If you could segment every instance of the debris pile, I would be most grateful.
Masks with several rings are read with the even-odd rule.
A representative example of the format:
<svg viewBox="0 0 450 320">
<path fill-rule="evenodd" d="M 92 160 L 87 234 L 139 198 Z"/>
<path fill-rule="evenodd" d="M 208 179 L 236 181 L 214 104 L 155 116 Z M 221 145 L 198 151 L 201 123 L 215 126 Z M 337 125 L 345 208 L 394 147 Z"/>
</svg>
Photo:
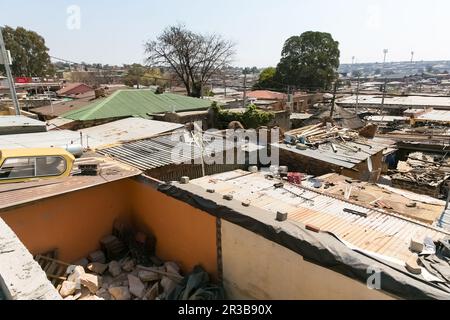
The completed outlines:
<svg viewBox="0 0 450 320">
<path fill-rule="evenodd" d="M 327 150 L 337 153 L 356 153 L 361 152 L 363 147 L 372 148 L 370 143 L 356 131 L 331 125 L 330 123 L 304 127 L 290 131 L 285 134 L 284 142 L 289 145 L 295 145 L 298 150 L 313 150 L 327 148 Z"/>
<path fill-rule="evenodd" d="M 392 176 L 392 181 L 395 186 L 406 188 L 405 189 L 427 194 L 438 198 L 442 196 L 444 192 L 443 188 L 444 182 L 450 178 L 450 157 L 439 155 L 417 152 L 415 153 L 411 153 L 406 161 L 399 161 L 396 172 Z"/>
<path fill-rule="evenodd" d="M 450 279 L 450 238 L 448 237 L 445 239 L 435 242 L 429 237 L 424 238 L 422 237 L 412 237 L 410 245 L 410 249 L 413 254 L 407 262 L 406 265 L 406 269 L 411 273 L 417 275 L 421 275 L 424 279 L 433 283 L 445 291 L 450 292 L 450 287 L 449 283 Z"/>
<path fill-rule="evenodd" d="M 87 258 L 82 259 L 67 268 L 66 275 L 67 279 L 61 285 L 59 291 L 64 300 L 133 300 L 198 299 L 224 299 L 223 288 L 210 283 L 208 274 L 200 267 L 196 267 L 191 275 L 183 278 L 179 264 L 170 261 L 164 262 L 154 255 L 155 243 L 154 237 L 140 232 L 131 232 L 122 225 L 116 225 L 115 233 L 121 236 L 110 235 L 100 240 L 101 250 L 90 253 Z"/>
</svg>

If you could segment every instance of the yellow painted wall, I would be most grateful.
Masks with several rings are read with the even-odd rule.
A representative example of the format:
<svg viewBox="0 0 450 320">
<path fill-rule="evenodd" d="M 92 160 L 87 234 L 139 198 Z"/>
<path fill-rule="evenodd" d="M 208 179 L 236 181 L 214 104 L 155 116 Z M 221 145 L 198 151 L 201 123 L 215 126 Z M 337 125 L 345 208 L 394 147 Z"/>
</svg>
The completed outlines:
<svg viewBox="0 0 450 320">
<path fill-rule="evenodd" d="M 185 203 L 165 195 L 144 184 L 134 181 L 130 181 L 130 185 L 132 209 L 139 225 L 145 226 L 157 237 L 157 254 L 164 260 L 170 260 L 178 262 L 185 272 L 190 272 L 195 265 L 199 264 L 215 278 L 217 274 L 216 233 L 216 218 Z"/>
<path fill-rule="evenodd" d="M 111 233 L 114 219 L 121 215 L 126 215 L 130 211 L 125 190 L 126 181 L 119 181 L 46 199 L 6 211 L 0 212 L 0 216 L 14 231 L 32 254 L 42 253 L 58 248 L 59 260 L 73 262 L 85 256 L 99 247 L 99 239 Z"/>
<path fill-rule="evenodd" d="M 99 239 L 111 233 L 114 220 L 120 216 L 130 217 L 137 222 L 137 226 L 154 234 L 157 240 L 156 254 L 164 260 L 176 261 L 180 264 L 184 272 L 190 272 L 195 265 L 200 264 L 215 278 L 217 274 L 216 235 L 216 219 L 210 215 L 173 198 L 168 197 L 143 183 L 129 179 L 118 182 L 109 183 L 83 190 L 73 192 L 8 210 L 0 212 L 0 216 L 14 231 L 32 254 L 44 253 L 57 248 L 60 260 L 73 262 L 85 256 L 99 248 Z"/>
<path fill-rule="evenodd" d="M 296 253 L 232 223 L 222 221 L 222 239 L 224 284 L 229 298 L 238 299 L 297 300 L 308 300 L 325 299 L 330 300 L 393 299 L 383 292 L 371 290 L 361 283 L 330 270 L 305 261 Z"/>
</svg>

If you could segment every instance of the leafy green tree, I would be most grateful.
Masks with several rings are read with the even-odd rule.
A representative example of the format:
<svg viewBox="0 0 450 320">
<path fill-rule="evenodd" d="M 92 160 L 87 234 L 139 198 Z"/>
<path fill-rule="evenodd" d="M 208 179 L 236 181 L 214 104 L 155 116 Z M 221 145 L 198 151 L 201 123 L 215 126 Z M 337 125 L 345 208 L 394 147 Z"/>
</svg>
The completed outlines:
<svg viewBox="0 0 450 320">
<path fill-rule="evenodd" d="M 276 80 L 276 68 L 272 67 L 268 67 L 262 71 L 257 82 L 254 86 L 255 91 L 256 90 L 261 89 L 271 89 L 271 90 L 280 88 L 279 87 L 278 83 Z"/>
<path fill-rule="evenodd" d="M 332 38 L 331 34 L 327 33 L 308 31 L 299 36 L 294 36 L 288 39 L 285 43 L 282 52 L 282 57 L 277 67 L 277 72 L 276 77 L 285 85 L 290 85 L 312 90 L 321 88 L 326 89 L 330 88 L 332 83 L 337 78 L 337 70 L 339 66 L 340 51 L 339 50 L 339 43 Z"/>
<path fill-rule="evenodd" d="M 124 78 L 124 81 L 125 85 L 132 87 L 137 86 L 138 88 L 142 85 L 145 85 L 143 84 L 144 80 L 143 78 L 144 76 L 146 71 L 145 67 L 139 64 L 132 64 L 128 69 L 128 71 Z"/>
<path fill-rule="evenodd" d="M 217 122 L 221 128 L 226 128 L 229 123 L 236 121 L 240 122 L 246 129 L 255 129 L 262 126 L 266 126 L 273 120 L 275 116 L 273 113 L 260 110 L 259 111 L 255 105 L 249 105 L 244 113 L 240 112 L 234 112 L 227 110 L 223 110 L 215 104 L 211 106 L 215 113 L 217 118 Z"/>
<path fill-rule="evenodd" d="M 46 47 L 44 38 L 35 32 L 26 29 L 22 27 L 18 27 L 14 29 L 6 25 L 2 30 L 6 48 L 10 51 L 13 62 L 11 68 L 13 75 L 17 77 L 21 76 L 28 77 L 44 77 L 54 75 L 55 71 L 53 64 L 51 62 L 47 47 Z M 4 66 L 0 66 L 0 70 L 4 73 Z"/>
</svg>

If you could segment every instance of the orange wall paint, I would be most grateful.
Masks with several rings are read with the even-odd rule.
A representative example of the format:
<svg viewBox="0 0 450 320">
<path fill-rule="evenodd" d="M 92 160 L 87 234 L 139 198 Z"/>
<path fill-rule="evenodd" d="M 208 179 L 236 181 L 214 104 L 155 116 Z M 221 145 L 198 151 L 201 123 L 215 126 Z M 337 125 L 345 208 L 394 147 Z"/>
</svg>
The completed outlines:
<svg viewBox="0 0 450 320">
<path fill-rule="evenodd" d="M 32 254 L 43 253 L 57 248 L 60 260 L 72 262 L 86 256 L 99 248 L 99 241 L 102 237 L 111 233 L 114 220 L 120 216 L 131 216 L 143 230 L 152 232 L 157 240 L 156 254 L 163 260 L 177 261 L 185 272 L 190 272 L 196 264 L 200 264 L 207 270 L 214 279 L 217 275 L 216 242 L 216 219 L 208 214 L 161 193 L 144 183 L 128 179 L 122 181 L 111 183 L 42 200 L 38 202 L 0 212 L 0 216 L 16 233 Z"/>
<path fill-rule="evenodd" d="M 217 278 L 216 229 L 216 218 L 200 210 L 196 209 L 185 203 L 167 196 L 155 190 L 149 186 L 135 181 L 130 181 L 130 185 L 132 204 L 132 210 L 139 225 L 146 226 L 155 236 L 157 240 L 156 254 L 164 260 L 170 260 L 178 262 L 185 272 L 190 272 L 194 266 L 200 264 L 213 278 Z"/>
<path fill-rule="evenodd" d="M 0 216 L 14 231 L 32 254 L 43 253 L 58 248 L 59 260 L 73 262 L 85 256 L 99 247 L 99 239 L 111 233 L 114 219 L 121 215 L 129 213 L 129 206 L 126 193 L 124 193 L 126 181 L 119 181 L 43 200 L 6 211 L 0 212 Z"/>
</svg>

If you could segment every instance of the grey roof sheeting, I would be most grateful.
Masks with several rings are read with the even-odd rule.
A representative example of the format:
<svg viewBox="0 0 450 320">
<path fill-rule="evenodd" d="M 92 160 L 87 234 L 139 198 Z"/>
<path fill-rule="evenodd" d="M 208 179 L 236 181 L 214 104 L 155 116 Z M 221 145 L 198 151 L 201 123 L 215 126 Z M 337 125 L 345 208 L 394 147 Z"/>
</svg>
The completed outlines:
<svg viewBox="0 0 450 320">
<path fill-rule="evenodd" d="M 389 147 L 392 143 L 391 141 L 374 137 L 372 140 L 360 143 L 351 142 L 347 142 L 346 146 L 359 149 L 359 152 L 354 152 L 345 148 L 340 147 L 339 144 L 335 144 L 337 149 L 337 153 L 334 153 L 330 144 L 326 143 L 321 145 L 316 149 L 299 150 L 294 146 L 281 143 L 283 144 L 278 143 L 272 144 L 272 146 L 307 157 L 344 167 L 345 168 L 351 169 L 361 162 L 365 161 L 370 157 Z"/>
<path fill-rule="evenodd" d="M 24 116 L 0 116 L 0 135 L 5 134 L 14 134 L 36 132 L 43 132 L 47 131 L 46 123 Z"/>
<path fill-rule="evenodd" d="M 0 149 L 30 148 L 62 147 L 72 144 L 80 144 L 81 141 L 79 133 L 67 130 L 62 130 L 58 131 L 41 132 L 22 134 L 0 135 Z"/>
<path fill-rule="evenodd" d="M 114 158 L 144 171 L 162 167 L 169 165 L 183 163 L 188 163 L 201 158 L 202 152 L 199 146 L 193 142 L 180 142 L 179 137 L 183 135 L 182 131 L 174 135 L 166 135 L 138 141 L 126 143 L 108 148 L 97 150 L 97 152 L 103 155 L 110 156 Z M 204 155 L 205 159 L 214 153 L 221 152 L 234 149 L 234 144 L 224 144 L 225 139 L 221 136 L 206 133 L 203 135 L 204 147 Z M 182 147 L 185 153 L 178 152 Z M 258 146 L 252 146 L 258 149 Z M 214 136 L 214 141 L 211 140 Z M 252 148 L 253 152 L 256 149 Z"/>
<path fill-rule="evenodd" d="M 446 210 L 445 210 L 438 222 L 437 225 L 437 226 L 449 231 L 450 231 L 450 207 Z"/>
<path fill-rule="evenodd" d="M 102 125 L 80 130 L 78 131 L 83 133 L 83 137 L 88 137 L 89 147 L 94 148 L 104 147 L 111 145 L 128 141 L 132 141 L 144 139 L 184 127 L 184 125 L 175 123 L 166 122 L 137 118 L 127 118 Z"/>
</svg>

